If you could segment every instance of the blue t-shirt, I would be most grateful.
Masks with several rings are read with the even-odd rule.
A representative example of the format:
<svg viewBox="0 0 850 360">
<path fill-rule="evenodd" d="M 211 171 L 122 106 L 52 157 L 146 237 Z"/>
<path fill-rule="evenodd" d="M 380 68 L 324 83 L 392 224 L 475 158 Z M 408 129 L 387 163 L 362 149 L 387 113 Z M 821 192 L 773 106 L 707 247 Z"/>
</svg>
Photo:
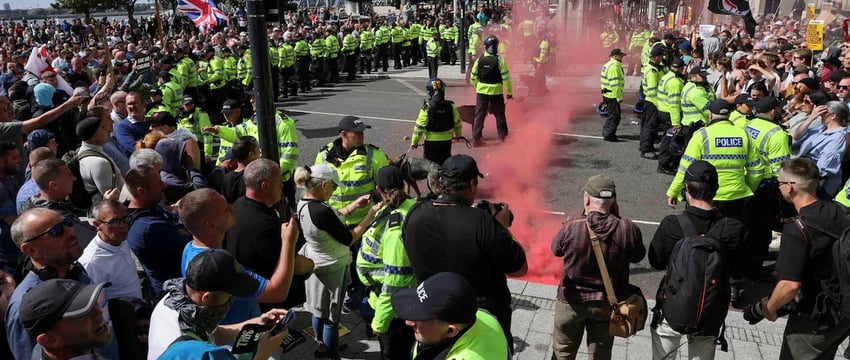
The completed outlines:
<svg viewBox="0 0 850 360">
<path fill-rule="evenodd" d="M 185 244 L 191 241 L 192 235 L 180 224 L 178 215 L 158 206 L 147 209 L 129 209 L 128 213 L 132 220 L 126 240 L 136 256 L 142 264 L 151 283 L 152 290 L 158 296 L 163 292 L 162 285 L 166 280 L 182 277 L 179 259 L 181 258 Z"/>
<path fill-rule="evenodd" d="M 221 347 L 205 342 L 197 340 L 186 340 L 173 343 L 160 355 L 159 360 L 225 360 L 236 359 L 230 351 L 225 348 Z"/>
<path fill-rule="evenodd" d="M 239 323 L 261 315 L 260 307 L 257 301 L 260 295 L 266 288 L 268 280 L 261 276 L 244 268 L 242 270 L 257 280 L 259 284 L 257 291 L 251 296 L 246 298 L 235 298 L 226 316 L 221 322 L 223 325 Z M 181 266 L 183 277 L 186 277 L 186 270 L 190 261 L 198 254 L 208 249 L 206 248 L 195 247 L 190 241 L 184 248 Z"/>
<path fill-rule="evenodd" d="M 18 215 L 21 213 L 21 205 L 27 200 L 33 196 L 40 194 L 40 190 L 37 185 L 33 179 L 28 179 L 19 190 L 17 194 L 15 204 Z"/>
</svg>

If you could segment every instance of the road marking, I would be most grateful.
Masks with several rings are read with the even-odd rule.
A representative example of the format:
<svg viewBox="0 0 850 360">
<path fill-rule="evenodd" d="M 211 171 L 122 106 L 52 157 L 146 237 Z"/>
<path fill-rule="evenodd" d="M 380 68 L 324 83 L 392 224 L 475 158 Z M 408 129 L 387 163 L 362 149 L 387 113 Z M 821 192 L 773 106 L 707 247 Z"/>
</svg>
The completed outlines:
<svg viewBox="0 0 850 360">
<path fill-rule="evenodd" d="M 352 114 L 334 113 L 314 111 L 308 110 L 304 110 L 296 108 L 289 108 L 293 112 L 300 112 L 304 113 L 311 114 L 342 117 L 347 116 L 355 116 L 361 118 L 380 120 L 385 121 L 398 122 L 411 123 L 415 123 L 415 120 L 379 117 L 362 115 Z"/>
<path fill-rule="evenodd" d="M 656 226 L 660 225 L 660 223 L 659 222 L 647 221 L 641 220 L 631 219 L 632 222 L 642 224 Z M 541 210 L 537 210 L 537 212 L 547 213 L 548 214 L 558 216 L 565 216 L 566 214 L 565 212 L 555 211 Z"/>
<path fill-rule="evenodd" d="M 371 116 L 354 114 L 349 114 L 333 113 L 298 109 L 300 108 L 290 108 L 291 111 L 296 112 L 301 112 L 311 114 L 333 116 L 354 116 L 362 118 L 371 119 L 394 122 L 415 123 L 415 120 L 400 119 L 396 118 L 391 118 Z M 603 140 L 603 137 L 599 136 L 577 134 L 567 133 L 553 133 L 552 136 L 557 136 L 572 137 L 594 139 L 599 140 Z"/>
<path fill-rule="evenodd" d="M 411 84 L 405 80 L 401 79 L 397 79 L 397 81 L 408 88 L 412 90 L 416 93 L 421 96 L 427 96 L 427 93 L 420 88 L 415 86 Z"/>
<path fill-rule="evenodd" d="M 347 91 L 356 92 L 369 93 L 380 94 L 391 95 L 408 96 L 413 96 L 418 97 L 422 96 L 419 94 L 415 94 L 399 92 L 382 91 L 352 89 Z"/>
<path fill-rule="evenodd" d="M 558 136 L 572 137 L 585 138 L 602 140 L 605 139 L 601 136 L 583 135 L 579 134 L 565 133 L 553 133 L 553 135 Z"/>
</svg>

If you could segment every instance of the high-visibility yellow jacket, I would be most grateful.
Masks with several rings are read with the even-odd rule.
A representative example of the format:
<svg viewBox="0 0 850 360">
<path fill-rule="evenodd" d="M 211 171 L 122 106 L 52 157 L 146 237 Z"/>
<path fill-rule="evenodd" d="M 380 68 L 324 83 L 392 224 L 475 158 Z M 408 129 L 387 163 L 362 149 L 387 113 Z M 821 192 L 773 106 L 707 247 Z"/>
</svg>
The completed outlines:
<svg viewBox="0 0 850 360">
<path fill-rule="evenodd" d="M 689 142 L 682 157 L 676 174 L 666 193 L 667 197 L 681 200 L 684 187 L 684 176 L 687 169 L 694 161 L 701 160 L 709 162 L 717 169 L 719 188 L 714 199 L 718 201 L 731 201 L 754 195 L 748 184 L 753 183 L 761 174 L 757 174 L 759 159 L 756 154 L 748 151 L 750 139 L 748 134 L 742 129 L 735 126 L 727 119 L 716 119 L 695 132 Z"/>
<path fill-rule="evenodd" d="M 623 97 L 624 77 L 624 73 L 622 69 L 622 62 L 613 57 L 611 57 L 609 61 L 602 67 L 600 84 L 603 91 L 607 90 L 603 95 L 604 97 L 616 99 L 620 102 Z"/>
<path fill-rule="evenodd" d="M 778 178 L 779 169 L 782 162 L 790 158 L 790 135 L 777 124 L 760 118 L 755 118 L 748 121 L 745 130 L 750 138 L 748 151 L 755 154 L 758 159 L 758 165 L 754 166 L 751 172 L 753 176 L 748 176 L 749 183 L 748 184 L 751 190 L 755 191 L 763 179 Z"/>
<path fill-rule="evenodd" d="M 705 107 L 707 103 L 715 99 L 715 95 L 713 91 L 709 91 L 705 87 L 699 86 L 689 80 L 684 86 L 682 90 L 682 117 L 681 124 L 686 126 L 699 121 L 703 121 L 703 123 L 708 123 L 709 117 L 709 111 Z"/>
<path fill-rule="evenodd" d="M 682 90 L 684 86 L 685 80 L 683 76 L 678 76 L 675 72 L 671 71 L 661 77 L 659 82 L 658 97 L 658 109 L 669 114 L 672 125 L 676 126 L 681 124 L 682 113 L 681 112 L 681 102 Z"/>
<path fill-rule="evenodd" d="M 360 197 L 371 193 L 375 188 L 375 181 L 379 170 L 388 164 L 387 156 L 378 147 L 368 144 L 356 149 L 352 149 L 346 158 L 339 158 L 336 154 L 343 152 L 341 138 L 324 146 L 318 153 L 315 160 L 316 164 L 325 163 L 336 169 L 341 183 L 327 202 L 333 208 L 339 210 L 355 201 Z M 368 207 L 362 207 L 352 212 L 345 220 L 347 225 L 355 225 L 360 223 L 365 217 L 368 212 Z"/>
<path fill-rule="evenodd" d="M 509 71 L 506 63 L 503 57 L 490 54 L 485 54 L 476 60 L 472 68 L 470 75 L 470 79 L 478 94 L 491 95 L 500 95 L 504 93 L 507 95 L 512 96 L 512 84 Z M 486 80 L 480 78 L 479 70 L 486 70 L 479 66 L 482 60 L 487 61 L 492 61 L 485 58 L 488 58 L 496 56 L 499 66 L 500 78 L 501 78 L 499 82 L 485 82 Z"/>
</svg>

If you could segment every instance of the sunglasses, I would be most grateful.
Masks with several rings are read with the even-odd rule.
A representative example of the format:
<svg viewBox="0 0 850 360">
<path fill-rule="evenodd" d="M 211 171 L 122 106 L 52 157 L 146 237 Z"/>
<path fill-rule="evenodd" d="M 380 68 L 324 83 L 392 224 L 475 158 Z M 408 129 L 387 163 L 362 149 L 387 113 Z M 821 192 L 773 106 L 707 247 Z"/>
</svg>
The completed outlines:
<svg viewBox="0 0 850 360">
<path fill-rule="evenodd" d="M 129 216 L 125 215 L 125 216 L 117 218 L 107 221 L 100 221 L 100 222 L 108 225 L 113 227 L 128 223 L 129 221 Z"/>
<path fill-rule="evenodd" d="M 65 227 L 71 228 L 74 224 L 72 216 L 65 216 L 62 221 L 52 226 L 48 230 L 33 237 L 24 241 L 23 243 L 27 243 L 36 240 L 41 237 L 48 234 L 52 237 L 55 238 L 63 236 L 65 232 Z"/>
<path fill-rule="evenodd" d="M 805 104 L 809 105 L 812 104 L 812 101 L 808 99 L 804 99 L 802 103 Z"/>
<path fill-rule="evenodd" d="M 840 90 L 850 90 L 850 86 L 846 85 L 839 85 L 838 88 Z"/>
</svg>

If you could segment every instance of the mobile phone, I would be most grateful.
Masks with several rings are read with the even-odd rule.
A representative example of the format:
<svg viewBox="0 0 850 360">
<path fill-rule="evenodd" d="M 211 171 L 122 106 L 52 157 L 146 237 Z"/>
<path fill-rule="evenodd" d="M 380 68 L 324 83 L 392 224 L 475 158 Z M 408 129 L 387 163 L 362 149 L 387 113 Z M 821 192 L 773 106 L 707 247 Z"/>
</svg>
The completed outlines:
<svg viewBox="0 0 850 360">
<path fill-rule="evenodd" d="M 289 310 L 286 315 L 273 326 L 270 330 L 270 336 L 274 336 L 278 334 L 287 328 L 288 324 L 294 317 L 296 311 Z"/>
</svg>

